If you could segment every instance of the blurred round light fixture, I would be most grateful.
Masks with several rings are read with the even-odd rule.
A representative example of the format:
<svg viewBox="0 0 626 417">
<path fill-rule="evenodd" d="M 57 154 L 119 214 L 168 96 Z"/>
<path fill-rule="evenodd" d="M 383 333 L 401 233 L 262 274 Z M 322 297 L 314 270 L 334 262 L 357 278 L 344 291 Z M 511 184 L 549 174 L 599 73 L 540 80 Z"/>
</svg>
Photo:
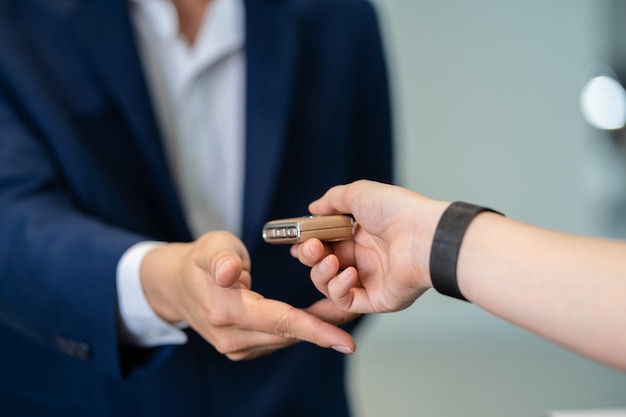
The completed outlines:
<svg viewBox="0 0 626 417">
<path fill-rule="evenodd" d="M 626 123 L 626 92 L 621 84 L 614 78 L 604 75 L 600 75 L 590 79 L 582 90 L 580 101 L 583 115 L 587 122 L 598 129 L 609 130 L 614 130 L 623 128 Z"/>
</svg>

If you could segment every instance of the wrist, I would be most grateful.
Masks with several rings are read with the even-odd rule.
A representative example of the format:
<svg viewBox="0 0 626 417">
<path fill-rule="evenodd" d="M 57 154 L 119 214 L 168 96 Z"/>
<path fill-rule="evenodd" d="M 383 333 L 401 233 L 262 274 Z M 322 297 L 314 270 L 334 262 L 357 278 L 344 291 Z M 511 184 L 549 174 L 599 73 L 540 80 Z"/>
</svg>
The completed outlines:
<svg viewBox="0 0 626 417">
<path fill-rule="evenodd" d="M 140 277 L 142 286 L 147 300 L 150 306 L 159 317 L 165 321 L 172 324 L 184 321 L 184 318 L 178 310 L 176 301 L 178 292 L 178 287 L 180 280 L 180 266 L 188 251 L 187 244 L 181 243 L 170 243 L 154 249 L 147 253 L 144 258 L 140 268 Z"/>
</svg>

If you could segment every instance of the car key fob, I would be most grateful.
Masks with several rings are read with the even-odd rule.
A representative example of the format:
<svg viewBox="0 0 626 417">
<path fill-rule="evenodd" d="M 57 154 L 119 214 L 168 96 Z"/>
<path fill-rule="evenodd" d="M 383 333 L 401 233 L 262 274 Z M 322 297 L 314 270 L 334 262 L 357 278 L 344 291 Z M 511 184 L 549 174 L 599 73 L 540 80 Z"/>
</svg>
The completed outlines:
<svg viewBox="0 0 626 417">
<path fill-rule="evenodd" d="M 316 238 L 322 241 L 329 242 L 343 240 L 352 237 L 354 226 L 354 221 L 352 217 L 347 215 L 327 215 L 325 216 L 308 216 L 288 218 L 270 221 L 264 225 L 262 234 L 263 238 L 267 243 L 276 244 L 290 244 L 299 243 L 311 238 Z"/>
</svg>

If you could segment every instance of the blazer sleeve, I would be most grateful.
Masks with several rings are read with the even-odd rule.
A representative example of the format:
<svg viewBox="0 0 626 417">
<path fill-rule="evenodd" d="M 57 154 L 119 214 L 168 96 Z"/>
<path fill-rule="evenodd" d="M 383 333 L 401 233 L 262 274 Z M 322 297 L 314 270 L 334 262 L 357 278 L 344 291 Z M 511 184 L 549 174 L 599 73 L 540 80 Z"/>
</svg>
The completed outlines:
<svg viewBox="0 0 626 417">
<path fill-rule="evenodd" d="M 117 317 L 115 276 L 117 263 L 125 249 L 143 238 L 107 224 L 79 209 L 69 193 L 50 156 L 51 152 L 21 118 L 13 107 L 7 91 L 0 91 L 0 320 L 3 324 L 36 341 L 78 359 L 90 361 L 106 372 L 120 373 L 116 328 Z"/>
<path fill-rule="evenodd" d="M 89 114 L 81 121 L 62 98 L 62 85 L 47 79 L 52 74 L 41 69 L 44 57 L 50 62 L 59 57 L 31 56 L 27 48 L 28 35 L 11 29 L 8 18 L 3 17 L 0 32 L 0 324 L 39 344 L 81 361 L 89 362 L 103 372 L 120 377 L 135 366 L 150 363 L 154 352 L 149 350 L 127 354 L 119 347 L 117 331 L 118 312 L 117 308 L 116 269 L 118 261 L 127 248 L 142 240 L 162 238 L 127 226 L 144 222 L 152 214 L 138 203 L 141 197 L 132 198 L 130 186 L 125 188 L 119 177 L 127 178 L 125 167 L 141 165 L 128 140 L 124 142 L 122 130 L 113 127 L 118 122 L 109 110 L 100 112 L 102 119 L 79 131 Z M 110 137 L 119 134 L 117 142 L 127 143 L 128 150 L 112 148 Z M 76 85 L 80 80 L 65 75 L 66 86 Z M 80 90 L 83 96 L 75 96 L 77 101 L 90 96 L 91 90 Z M 130 154 L 132 160 L 124 162 L 118 155 Z M 133 212 L 134 217 L 120 218 L 127 212 Z M 73 64 L 62 61 L 58 66 Z"/>
</svg>

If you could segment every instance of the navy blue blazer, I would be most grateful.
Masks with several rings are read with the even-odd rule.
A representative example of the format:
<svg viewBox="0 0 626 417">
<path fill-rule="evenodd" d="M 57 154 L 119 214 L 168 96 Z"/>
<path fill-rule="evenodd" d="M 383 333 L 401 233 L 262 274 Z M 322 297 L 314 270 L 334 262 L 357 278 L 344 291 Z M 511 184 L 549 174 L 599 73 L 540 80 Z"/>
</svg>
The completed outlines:
<svg viewBox="0 0 626 417">
<path fill-rule="evenodd" d="M 349 408 L 344 385 L 344 356 L 304 342 L 255 360 L 232 363 L 190 329 L 188 344 L 150 349 L 121 348 L 117 338 L 116 263 L 127 248 L 141 240 L 187 241 L 191 238 L 168 167 L 130 23 L 125 0 L 0 0 L 0 416 L 219 416 L 266 417 L 347 416 Z M 363 178 L 391 182 L 392 147 L 387 75 L 375 12 L 365 0 L 245 0 L 246 60 L 246 154 L 243 232 L 241 237 L 251 253 L 253 290 L 303 308 L 321 297 L 309 281 L 308 270 L 289 256 L 287 247 L 264 244 L 260 236 L 263 223 L 269 219 L 306 214 L 307 204 L 333 185 Z"/>
</svg>

